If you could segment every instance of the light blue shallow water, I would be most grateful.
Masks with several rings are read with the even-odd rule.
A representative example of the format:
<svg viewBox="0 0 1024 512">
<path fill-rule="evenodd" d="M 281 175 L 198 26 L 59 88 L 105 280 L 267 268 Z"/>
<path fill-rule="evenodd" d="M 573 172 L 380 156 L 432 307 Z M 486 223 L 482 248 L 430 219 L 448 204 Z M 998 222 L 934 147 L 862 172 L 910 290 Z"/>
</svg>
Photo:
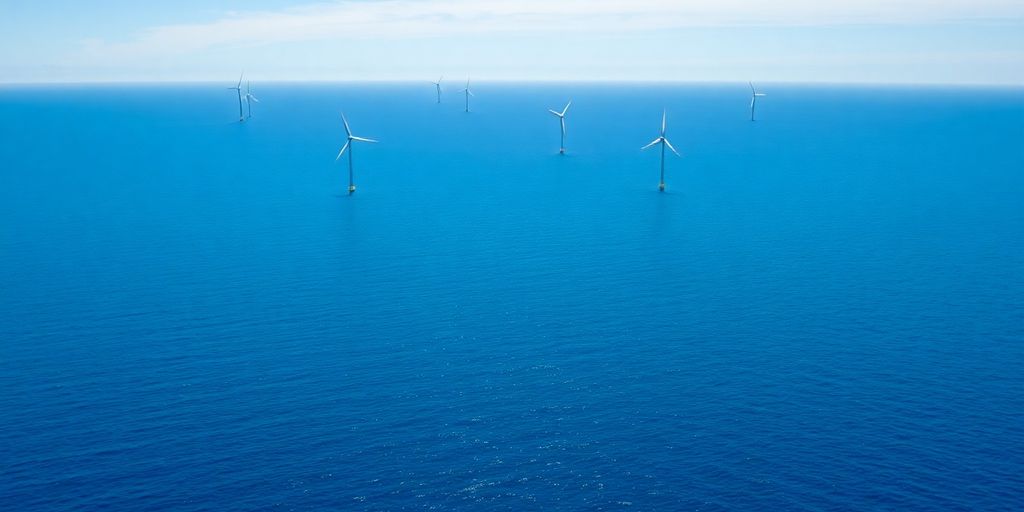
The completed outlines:
<svg viewBox="0 0 1024 512">
<path fill-rule="evenodd" d="M 1024 96 L 1020 89 L 860 88 L 768 85 L 757 123 L 747 122 L 747 85 L 672 86 L 478 83 L 471 115 L 452 92 L 440 106 L 426 85 L 261 85 L 254 119 L 239 125 L 234 96 L 222 86 L 1 88 L 0 98 L 0 509 L 9 510 L 837 510 L 1015 510 L 1022 504 L 1024 448 Z M 333 160 L 344 138 L 337 112 L 344 108 L 357 134 L 382 140 L 355 148 L 357 195 L 345 196 L 345 167 Z M 657 193 L 658 154 L 638 149 L 656 136 L 662 108 L 668 108 L 670 139 L 685 157 L 668 159 L 668 193 Z M 558 121 L 546 112 L 572 98 L 566 156 L 558 156 Z"/>
</svg>

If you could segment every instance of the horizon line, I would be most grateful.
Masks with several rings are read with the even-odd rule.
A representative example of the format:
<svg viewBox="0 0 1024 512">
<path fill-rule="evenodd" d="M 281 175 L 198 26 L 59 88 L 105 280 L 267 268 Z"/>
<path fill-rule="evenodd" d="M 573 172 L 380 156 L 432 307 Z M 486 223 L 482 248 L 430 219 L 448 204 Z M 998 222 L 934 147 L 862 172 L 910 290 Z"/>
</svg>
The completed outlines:
<svg viewBox="0 0 1024 512">
<path fill-rule="evenodd" d="M 601 78 L 562 79 L 550 78 L 473 78 L 476 83 L 536 83 L 541 84 L 564 83 L 597 84 L 671 85 L 746 84 L 750 79 L 692 79 L 631 79 Z M 762 84 L 855 86 L 946 87 L 1011 88 L 1024 88 L 1024 82 L 955 82 L 933 81 L 876 81 L 872 80 L 856 81 L 776 79 L 778 80 L 754 80 Z M 140 85 L 161 85 L 218 84 L 229 80 L 207 79 L 157 80 L 99 80 L 9 81 L 0 80 L 0 87 L 13 86 Z M 260 84 L 394 84 L 419 83 L 428 79 L 410 78 L 378 79 L 368 78 L 342 79 L 275 79 L 259 79 Z"/>
</svg>

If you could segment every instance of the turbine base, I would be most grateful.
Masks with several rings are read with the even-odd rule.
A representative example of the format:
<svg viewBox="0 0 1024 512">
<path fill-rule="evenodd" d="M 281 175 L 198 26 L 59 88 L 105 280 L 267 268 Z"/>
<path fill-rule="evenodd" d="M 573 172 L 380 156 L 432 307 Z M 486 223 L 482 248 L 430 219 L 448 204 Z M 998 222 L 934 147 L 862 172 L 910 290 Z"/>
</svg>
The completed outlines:
<svg viewBox="0 0 1024 512">
<path fill-rule="evenodd" d="M 353 194 L 356 190 L 356 186 L 354 185 L 350 185 L 348 188 L 348 193 L 349 195 Z"/>
<path fill-rule="evenodd" d="M 666 185 L 665 187 L 665 183 L 659 183 L 659 191 L 665 191 Z"/>
</svg>

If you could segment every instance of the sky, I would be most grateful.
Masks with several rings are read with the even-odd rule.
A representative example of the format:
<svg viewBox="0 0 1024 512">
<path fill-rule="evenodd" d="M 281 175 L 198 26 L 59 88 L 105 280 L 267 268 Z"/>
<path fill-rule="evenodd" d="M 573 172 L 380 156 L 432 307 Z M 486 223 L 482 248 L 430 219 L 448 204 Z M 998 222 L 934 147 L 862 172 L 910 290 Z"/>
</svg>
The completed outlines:
<svg viewBox="0 0 1024 512">
<path fill-rule="evenodd" d="M 1024 0 L 338 0 L 190 0 L 142 2 L 135 0 L 0 0 L 0 83 L 230 81 L 243 70 L 252 80 L 428 80 L 471 76 L 476 80 L 584 80 L 910 83 L 1024 85 Z"/>
</svg>

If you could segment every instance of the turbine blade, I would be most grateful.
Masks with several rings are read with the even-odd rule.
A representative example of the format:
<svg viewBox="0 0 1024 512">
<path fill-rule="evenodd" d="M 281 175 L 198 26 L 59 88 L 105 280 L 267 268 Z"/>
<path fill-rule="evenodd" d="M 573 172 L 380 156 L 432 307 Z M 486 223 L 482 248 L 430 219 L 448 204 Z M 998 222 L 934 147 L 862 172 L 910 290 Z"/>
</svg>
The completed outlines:
<svg viewBox="0 0 1024 512">
<path fill-rule="evenodd" d="M 768 95 L 765 93 L 756 93 L 755 96 L 758 97 L 764 97 Z"/>
<path fill-rule="evenodd" d="M 549 112 L 556 116 L 561 117 L 562 115 L 562 114 L 558 112 L 551 109 L 548 109 Z"/>
<path fill-rule="evenodd" d="M 571 105 L 572 101 L 570 100 L 564 108 L 560 115 L 563 116 L 567 113 L 567 111 Z"/>
<path fill-rule="evenodd" d="M 336 161 L 340 160 L 341 156 L 344 154 L 350 143 L 350 142 L 347 141 L 343 147 L 341 149 L 336 158 Z"/>
<path fill-rule="evenodd" d="M 756 94 L 756 91 L 752 83 L 753 82 L 748 82 L 749 85 L 752 91 L 752 92 Z"/>
<path fill-rule="evenodd" d="M 345 117 L 343 113 L 341 115 L 346 133 L 346 135 L 350 138 L 352 137 L 352 133 L 346 118 Z"/>
<path fill-rule="evenodd" d="M 662 137 L 659 137 L 654 140 L 648 144 L 642 147 L 641 150 L 644 150 L 649 148 L 662 141 Z"/>
<path fill-rule="evenodd" d="M 666 130 L 666 117 L 667 113 L 664 109 L 663 112 L 663 116 L 661 128 L 661 133 L 662 137 L 664 137 Z"/>
<path fill-rule="evenodd" d="M 351 140 L 353 140 L 372 143 L 376 143 L 379 141 L 372 139 L 354 136 L 353 137 L 352 135 Z"/>
<path fill-rule="evenodd" d="M 668 140 L 669 139 L 663 139 L 664 143 L 666 144 L 668 148 L 678 156 L 682 156 L 681 155 L 671 144 Z"/>
</svg>

